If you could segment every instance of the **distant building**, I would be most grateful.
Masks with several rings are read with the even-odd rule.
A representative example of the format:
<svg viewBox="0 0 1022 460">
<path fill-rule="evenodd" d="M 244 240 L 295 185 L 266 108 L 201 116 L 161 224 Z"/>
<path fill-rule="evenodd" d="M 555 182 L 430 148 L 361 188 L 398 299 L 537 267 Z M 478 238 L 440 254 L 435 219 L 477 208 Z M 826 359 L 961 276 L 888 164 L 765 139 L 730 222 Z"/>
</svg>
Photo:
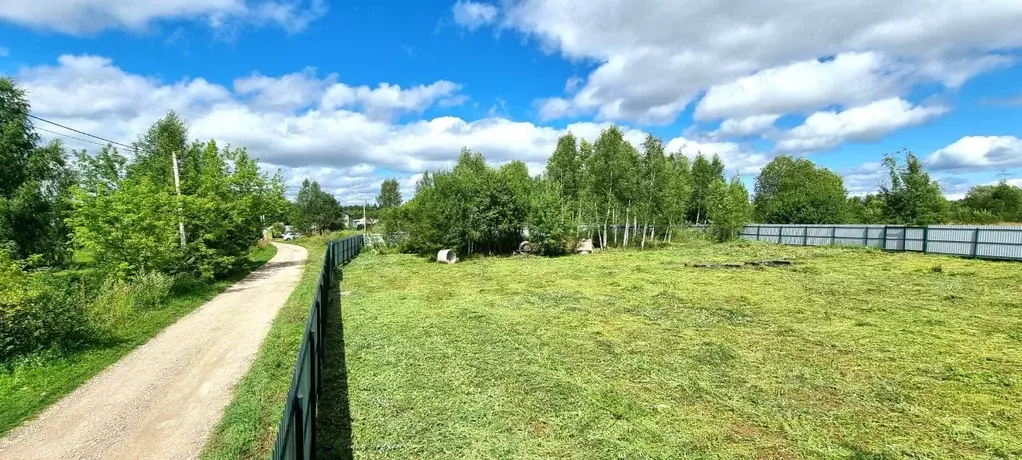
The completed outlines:
<svg viewBox="0 0 1022 460">
<path fill-rule="evenodd" d="M 378 223 L 378 219 L 369 218 L 367 219 L 359 218 L 352 221 L 353 228 L 357 229 L 366 227 L 366 221 L 368 221 L 368 226 L 372 226 Z"/>
</svg>

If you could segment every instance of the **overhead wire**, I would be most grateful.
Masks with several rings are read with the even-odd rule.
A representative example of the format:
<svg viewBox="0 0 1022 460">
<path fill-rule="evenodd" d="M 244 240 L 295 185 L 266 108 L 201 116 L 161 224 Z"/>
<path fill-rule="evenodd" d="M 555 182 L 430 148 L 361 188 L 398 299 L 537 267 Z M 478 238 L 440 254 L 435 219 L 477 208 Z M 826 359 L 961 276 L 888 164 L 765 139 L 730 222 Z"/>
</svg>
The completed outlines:
<svg viewBox="0 0 1022 460">
<path fill-rule="evenodd" d="M 118 146 L 134 151 L 134 148 L 128 145 L 118 142 L 99 136 L 82 131 L 47 119 L 30 114 L 28 114 L 28 117 L 66 129 L 73 132 L 97 139 L 101 140 L 110 144 Z M 52 131 L 45 130 L 41 128 L 39 129 L 52 133 Z"/>
</svg>

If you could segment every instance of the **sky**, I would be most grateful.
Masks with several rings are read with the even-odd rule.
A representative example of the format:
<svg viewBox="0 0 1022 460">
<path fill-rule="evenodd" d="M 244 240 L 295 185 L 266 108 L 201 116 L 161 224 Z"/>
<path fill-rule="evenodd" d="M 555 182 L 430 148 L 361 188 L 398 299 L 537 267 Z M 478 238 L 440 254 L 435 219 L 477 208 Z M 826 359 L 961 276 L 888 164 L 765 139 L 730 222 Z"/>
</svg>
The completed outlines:
<svg viewBox="0 0 1022 460">
<path fill-rule="evenodd" d="M 559 136 L 569 131 L 593 141 L 606 126 L 618 124 L 637 147 L 647 132 L 663 138 L 671 152 L 720 154 L 731 174 L 740 174 L 751 187 L 759 170 L 777 154 L 804 156 L 843 175 L 850 194 L 873 193 L 882 180 L 882 154 L 907 149 L 919 156 L 950 198 L 962 197 L 970 187 L 1004 180 L 1022 185 L 1022 0 L 865 0 L 838 2 L 811 0 L 501 0 L 486 1 L 302 0 L 45 0 L 0 0 L 0 73 L 14 77 L 27 91 L 34 115 L 126 144 L 171 109 L 189 121 L 191 137 L 247 148 L 268 172 L 280 170 L 290 187 L 312 178 L 347 204 L 373 200 L 384 178 L 399 178 L 407 200 L 423 171 L 449 167 L 464 146 L 481 152 L 494 164 L 520 159 L 539 175 Z M 100 147 L 42 131 L 43 138 L 61 138 L 68 146 L 95 151 Z M 36 127 L 67 134 L 66 130 L 37 122 Z"/>
</svg>

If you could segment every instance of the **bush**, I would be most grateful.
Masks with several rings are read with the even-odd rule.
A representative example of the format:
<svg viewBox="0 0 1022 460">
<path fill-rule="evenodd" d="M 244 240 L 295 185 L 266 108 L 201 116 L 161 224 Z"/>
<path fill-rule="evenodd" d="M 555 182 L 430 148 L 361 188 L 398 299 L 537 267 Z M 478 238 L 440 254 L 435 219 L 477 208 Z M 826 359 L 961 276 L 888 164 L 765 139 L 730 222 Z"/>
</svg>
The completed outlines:
<svg viewBox="0 0 1022 460">
<path fill-rule="evenodd" d="M 718 183 L 714 185 L 710 196 L 708 216 L 711 222 L 709 230 L 712 237 L 719 242 L 729 241 L 737 238 L 742 229 L 748 224 L 752 213 L 752 207 L 748 200 L 748 193 L 738 176 L 734 176 L 729 183 Z"/>
<path fill-rule="evenodd" d="M 31 274 L 23 271 L 18 263 L 11 260 L 6 253 L 0 252 L 0 362 L 5 362 L 16 356 L 49 348 L 72 348 L 89 339 L 92 331 L 81 301 L 76 295 L 63 287 L 64 283 L 48 274 Z"/>
<path fill-rule="evenodd" d="M 132 281 L 126 281 L 110 279 L 106 282 L 101 292 L 89 306 L 89 317 L 97 327 L 108 333 L 113 333 L 126 322 L 139 313 L 159 309 L 164 306 L 169 298 L 174 287 L 174 278 L 158 272 L 148 272 L 139 275 Z"/>
</svg>

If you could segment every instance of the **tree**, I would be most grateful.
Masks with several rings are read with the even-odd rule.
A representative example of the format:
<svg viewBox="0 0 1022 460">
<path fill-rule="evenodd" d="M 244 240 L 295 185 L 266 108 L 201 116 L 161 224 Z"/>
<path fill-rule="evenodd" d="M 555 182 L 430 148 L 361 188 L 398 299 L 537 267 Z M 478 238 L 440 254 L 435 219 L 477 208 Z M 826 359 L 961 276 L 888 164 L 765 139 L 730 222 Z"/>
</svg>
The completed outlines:
<svg viewBox="0 0 1022 460">
<path fill-rule="evenodd" d="M 214 141 L 186 143 L 187 133 L 183 120 L 171 113 L 155 123 L 135 144 L 140 149 L 130 161 L 108 145 L 95 156 L 80 152 L 77 161 L 80 180 L 73 193 L 73 210 L 68 221 L 74 230 L 74 242 L 94 252 L 101 269 L 121 278 L 152 270 L 168 273 L 191 273 L 208 279 L 224 277 L 244 262 L 249 250 L 261 237 L 263 230 L 283 215 L 287 207 L 279 174 L 271 178 L 259 171 L 258 160 L 249 156 L 245 150 L 218 146 Z M 172 155 L 187 160 L 180 195 L 173 185 Z M 181 247 L 177 223 L 183 222 L 188 244 Z"/>
<path fill-rule="evenodd" d="M 302 233 L 309 233 L 315 231 L 321 234 L 324 232 L 343 228 L 343 210 L 337 199 L 332 195 L 322 190 L 318 182 L 305 179 L 296 198 L 293 210 L 292 222 Z"/>
<path fill-rule="evenodd" d="M 869 194 L 863 197 L 849 197 L 846 204 L 848 219 L 849 222 L 861 224 L 881 224 L 885 222 L 885 206 L 882 198 L 875 194 Z"/>
<path fill-rule="evenodd" d="M 650 231 L 655 235 L 655 228 L 659 225 L 665 225 L 667 221 L 666 211 L 667 207 L 667 191 L 670 181 L 669 168 L 664 146 L 663 139 L 648 134 L 642 145 L 643 151 L 640 163 L 641 182 L 639 190 L 643 193 L 637 215 L 641 215 L 643 220 L 643 232 L 640 247 L 645 248 L 647 237 L 654 238 Z"/>
<path fill-rule="evenodd" d="M 668 161 L 669 168 L 665 194 L 665 212 L 667 217 L 668 227 L 667 239 L 670 239 L 675 225 L 685 221 L 692 193 L 692 177 L 690 164 L 688 158 L 679 151 L 672 154 Z"/>
<path fill-rule="evenodd" d="M 721 182 L 714 182 L 708 198 L 708 219 L 710 223 L 710 233 L 716 241 L 723 242 L 737 238 L 742 229 L 747 225 L 752 214 L 752 206 L 749 202 L 748 192 L 738 175 L 734 175 L 729 183 Z"/>
<path fill-rule="evenodd" d="M 879 194 L 883 201 L 887 221 L 904 225 L 923 226 L 944 222 L 947 217 L 948 204 L 937 182 L 931 179 L 916 156 L 910 152 L 902 150 L 905 160 L 904 166 L 900 166 L 895 155 L 885 153 L 884 164 L 889 170 L 889 183 L 881 186 Z"/>
<path fill-rule="evenodd" d="M 714 187 L 725 182 L 724 173 L 724 166 L 718 155 L 714 154 L 713 159 L 709 160 L 700 151 L 692 163 L 692 187 L 691 202 L 689 208 L 689 215 L 697 225 L 705 219 L 708 213 L 709 197 Z"/>
<path fill-rule="evenodd" d="M 961 205 L 977 212 L 991 215 L 999 222 L 1022 222 L 1022 188 L 1008 184 L 1005 180 L 1001 180 L 997 185 L 984 185 L 972 187 L 961 201 Z"/>
<path fill-rule="evenodd" d="M 45 264 L 60 265 L 70 257 L 67 236 L 69 232 L 64 222 L 69 210 L 70 189 L 74 182 L 74 174 L 67 164 L 67 156 L 61 143 L 57 140 L 43 146 L 29 119 L 30 108 L 24 91 L 7 78 L 0 78 L 0 249 L 6 249 L 14 258 L 21 259 L 34 255 L 39 255 Z"/>
<path fill-rule="evenodd" d="M 377 205 L 382 209 L 391 208 L 400 206 L 402 199 L 399 182 L 393 178 L 389 178 L 384 180 L 381 186 L 380 192 L 376 199 Z"/>
<path fill-rule="evenodd" d="M 559 189 L 562 185 L 550 179 L 542 179 L 535 182 L 533 191 L 530 196 L 530 204 L 528 218 L 529 237 L 530 241 L 536 244 L 541 254 L 552 256 L 564 254 L 566 250 L 566 243 L 575 232 L 574 228 L 571 206 L 562 199 L 564 192 Z"/>
<path fill-rule="evenodd" d="M 547 162 L 545 174 L 546 178 L 556 183 L 562 198 L 570 207 L 577 216 L 580 212 L 580 208 L 582 173 L 582 166 L 578 142 L 570 132 L 559 138 L 555 150 Z"/>
<path fill-rule="evenodd" d="M 817 168 L 810 160 L 782 155 L 777 157 L 763 168 L 756 180 L 754 202 L 755 210 L 754 215 L 757 222 L 784 224 L 825 224 L 844 223 L 847 218 L 847 194 L 840 176 L 827 168 Z"/>
</svg>

